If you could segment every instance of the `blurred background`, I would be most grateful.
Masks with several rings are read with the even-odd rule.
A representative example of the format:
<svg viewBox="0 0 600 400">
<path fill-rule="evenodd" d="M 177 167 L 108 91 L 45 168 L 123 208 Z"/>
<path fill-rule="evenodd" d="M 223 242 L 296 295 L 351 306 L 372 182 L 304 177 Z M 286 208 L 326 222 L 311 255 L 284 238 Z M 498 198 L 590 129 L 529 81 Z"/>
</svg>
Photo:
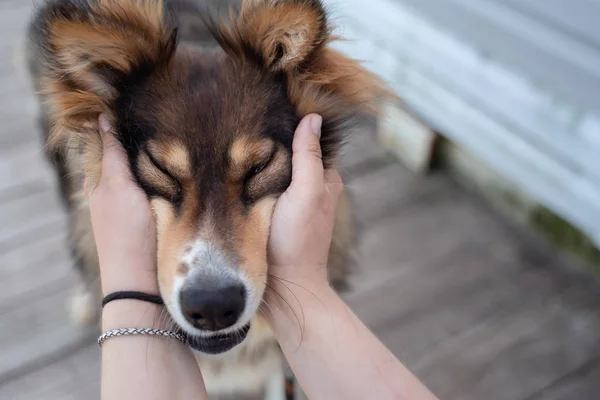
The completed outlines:
<svg viewBox="0 0 600 400">
<path fill-rule="evenodd" d="M 441 399 L 533 400 L 600 399 L 600 179 L 600 0 L 332 0 L 327 2 L 340 34 L 350 39 L 335 45 L 382 76 L 405 102 L 382 106 L 382 117 L 353 138 L 343 159 L 343 174 L 355 206 L 359 231 L 351 263 L 353 271 L 345 298 L 367 324 Z M 69 321 L 67 301 L 74 279 L 66 238 L 66 216 L 59 202 L 54 176 L 42 153 L 36 105 L 21 62 L 23 34 L 34 3 L 30 0 L 0 0 L 0 399 L 94 399 L 99 397 L 99 351 L 96 342 L 98 331 L 77 328 Z"/>
</svg>

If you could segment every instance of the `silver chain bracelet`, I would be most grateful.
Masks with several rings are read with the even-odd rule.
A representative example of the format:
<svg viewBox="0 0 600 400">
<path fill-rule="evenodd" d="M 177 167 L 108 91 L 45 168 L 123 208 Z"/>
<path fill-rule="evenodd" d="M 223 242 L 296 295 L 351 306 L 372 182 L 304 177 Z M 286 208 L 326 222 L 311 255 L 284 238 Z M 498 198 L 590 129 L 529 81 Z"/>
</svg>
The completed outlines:
<svg viewBox="0 0 600 400">
<path fill-rule="evenodd" d="M 98 339 L 98 345 L 101 347 L 104 341 L 112 337 L 130 335 L 150 335 L 170 337 L 176 339 L 185 344 L 187 339 L 182 335 L 178 333 L 170 331 L 157 329 L 145 328 L 123 328 L 109 331 L 102 334 Z"/>
</svg>

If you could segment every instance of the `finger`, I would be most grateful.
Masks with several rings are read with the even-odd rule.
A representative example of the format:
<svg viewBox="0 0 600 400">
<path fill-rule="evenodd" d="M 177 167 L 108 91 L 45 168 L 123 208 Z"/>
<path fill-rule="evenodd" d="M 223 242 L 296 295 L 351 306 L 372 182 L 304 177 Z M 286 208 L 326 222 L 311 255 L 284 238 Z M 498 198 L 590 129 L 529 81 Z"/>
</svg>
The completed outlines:
<svg viewBox="0 0 600 400">
<path fill-rule="evenodd" d="M 125 179 L 130 180 L 131 175 L 126 154 L 121 144 L 117 139 L 115 135 L 115 131 L 105 115 L 101 115 L 99 118 L 100 134 L 103 148 L 102 163 L 102 175 L 114 178 Z"/>
<path fill-rule="evenodd" d="M 293 143 L 292 170 L 292 186 L 302 186 L 303 190 L 317 189 L 318 190 L 323 187 L 324 173 L 320 143 L 320 139 L 322 119 L 318 114 L 312 114 L 305 117 L 300 123 L 295 133 Z"/>
</svg>

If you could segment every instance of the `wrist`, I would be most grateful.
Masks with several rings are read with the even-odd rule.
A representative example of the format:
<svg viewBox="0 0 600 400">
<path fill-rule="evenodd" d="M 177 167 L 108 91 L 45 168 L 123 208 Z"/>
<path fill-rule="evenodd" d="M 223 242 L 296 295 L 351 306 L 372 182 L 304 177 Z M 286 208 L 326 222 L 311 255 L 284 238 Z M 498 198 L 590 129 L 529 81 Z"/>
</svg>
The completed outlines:
<svg viewBox="0 0 600 400">
<path fill-rule="evenodd" d="M 301 340 L 305 340 L 310 328 L 324 317 L 328 318 L 339 309 L 340 305 L 345 305 L 338 294 L 326 282 L 322 285 L 310 286 L 288 284 L 283 288 L 276 289 L 278 294 L 269 296 L 268 301 L 269 318 L 274 335 L 282 346 L 291 345 L 297 347 Z"/>
<path fill-rule="evenodd" d="M 270 289 L 266 294 L 269 304 L 276 306 L 272 311 L 278 314 L 287 313 L 301 306 L 305 303 L 311 304 L 321 298 L 329 298 L 332 294 L 336 295 L 335 291 L 331 287 L 326 277 L 317 277 L 319 278 L 298 276 L 297 272 L 294 276 L 287 276 L 284 274 L 270 274 L 271 277 L 268 283 Z"/>
<path fill-rule="evenodd" d="M 170 327 L 170 320 L 164 306 L 133 299 L 119 299 L 106 304 L 102 312 L 102 327 L 103 331 L 125 328 L 145 328 L 166 329 Z"/>
<path fill-rule="evenodd" d="M 159 294 L 159 287 L 157 279 L 157 273 L 154 267 L 154 263 L 149 261 L 116 261 L 100 261 L 101 281 L 102 291 L 104 296 L 119 291 L 138 291 L 150 294 Z"/>
<path fill-rule="evenodd" d="M 102 276 L 101 280 L 102 296 L 106 296 L 112 293 L 127 291 L 133 291 L 146 293 L 152 295 L 160 295 L 160 291 L 157 282 L 155 281 L 140 279 L 104 279 Z"/>
</svg>

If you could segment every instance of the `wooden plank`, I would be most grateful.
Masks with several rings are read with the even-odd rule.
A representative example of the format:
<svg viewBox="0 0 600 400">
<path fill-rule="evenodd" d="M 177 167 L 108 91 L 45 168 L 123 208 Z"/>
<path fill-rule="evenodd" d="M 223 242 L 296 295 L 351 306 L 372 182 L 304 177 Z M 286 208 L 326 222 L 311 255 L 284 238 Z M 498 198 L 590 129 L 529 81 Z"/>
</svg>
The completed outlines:
<svg viewBox="0 0 600 400">
<path fill-rule="evenodd" d="M 67 223 L 66 218 L 62 215 L 54 214 L 40 220 L 36 220 L 28 229 L 19 231 L 18 233 L 6 234 L 0 242 L 0 254 L 3 254 L 11 250 L 50 236 L 56 235 L 66 231 L 67 227 Z"/>
<path fill-rule="evenodd" d="M 456 191 L 448 181 L 447 177 L 433 175 L 425 177 L 421 177 L 411 173 L 405 168 L 395 163 L 390 163 L 379 168 L 360 175 L 348 181 L 347 188 L 352 200 L 353 210 L 359 225 L 367 225 L 383 216 L 388 215 L 412 202 L 418 201 L 420 197 L 426 196 L 431 197 L 447 189 Z"/>
<path fill-rule="evenodd" d="M 381 158 L 386 156 L 385 150 L 379 145 L 378 140 L 371 126 L 368 127 L 371 129 L 359 130 L 352 134 L 349 141 L 344 147 L 341 162 L 342 170 L 351 173 L 362 164 L 363 164 L 371 160 Z"/>
<path fill-rule="evenodd" d="M 14 187 L 10 190 L 0 192 L 0 206 L 7 204 L 20 199 L 26 197 L 55 188 L 56 185 L 52 182 L 40 180 L 34 181 L 27 181 L 20 185 Z"/>
<path fill-rule="evenodd" d="M 354 258 L 357 264 L 349 279 L 349 283 L 355 291 L 367 290 L 377 287 L 399 271 L 416 268 L 447 253 L 455 247 L 467 242 L 489 246 L 490 242 L 489 237 L 501 239 L 496 233 L 500 228 L 499 224 L 472 204 L 462 194 L 447 187 L 423 196 L 414 198 L 409 202 L 398 206 L 394 213 L 390 213 L 383 218 L 367 223 L 358 238 Z M 377 207 L 376 203 L 372 206 Z"/>
<path fill-rule="evenodd" d="M 0 32 L 5 33 L 14 33 L 15 27 L 24 27 L 26 23 L 29 19 L 33 10 L 32 2 L 28 0 L 22 1 L 12 1 L 3 0 L 0 6 L 1 13 L 0 16 L 0 21 L 3 25 L 0 25 Z"/>
<path fill-rule="evenodd" d="M 6 0 L 1 3 L 0 22 L 0 71 L 3 77 L 3 94 L 0 98 L 0 120 L 2 127 L 0 131 L 0 152 L 9 151 L 15 145 L 25 140 L 39 140 L 39 133 L 37 127 L 37 105 L 25 70 L 24 57 L 24 45 L 26 25 L 32 13 L 32 1 L 7 2 Z"/>
<path fill-rule="evenodd" d="M 39 105 L 31 95 L 32 89 L 28 86 L 21 83 L 19 91 L 13 94 L 8 94 L 0 104 L 4 109 L 0 119 L 4 128 L 0 134 L 3 139 L 7 135 L 14 135 L 15 133 L 31 131 L 33 133 L 38 134 L 37 120 L 38 116 L 37 110 Z M 7 100 L 12 98 L 19 98 L 18 102 Z M 24 134 L 31 138 L 32 133 Z M 13 77 L 13 79 L 25 79 L 23 78 Z"/>
<path fill-rule="evenodd" d="M 21 8 L 31 9 L 32 7 L 36 2 L 35 0 L 3 0 L 0 4 L 0 10 L 8 9 Z"/>
<path fill-rule="evenodd" d="M 524 298 L 519 308 L 466 331 L 461 335 L 445 342 L 413 366 L 414 370 L 442 399 L 483 399 L 496 400 L 525 399 L 600 354 L 600 316 L 597 311 L 600 305 L 600 294 L 597 287 L 591 289 L 585 285 L 567 281 L 561 281 L 566 288 L 549 296 L 540 296 L 529 299 Z"/>
<path fill-rule="evenodd" d="M 50 295 L 30 299 L 30 303 L 18 308 L 6 311 L 0 314 L 0 360 L 0 381 L 13 376 L 46 358 L 51 358 L 83 340 L 92 340 L 91 334 L 97 332 L 95 328 L 86 329 L 77 327 L 70 322 L 67 305 L 69 292 L 64 290 Z"/>
<path fill-rule="evenodd" d="M 412 194 L 410 189 L 416 178 L 405 169 L 396 164 L 392 163 L 384 167 L 359 176 L 351 180 L 347 185 L 347 189 L 351 197 L 355 218 L 359 225 L 366 225 L 370 222 L 392 211 L 397 205 L 410 199 Z"/>
<path fill-rule="evenodd" d="M 14 307 L 17 303 L 24 304 L 33 293 L 47 286 L 55 286 L 61 282 L 69 279 L 73 273 L 72 262 L 67 246 L 66 235 L 63 231 L 58 233 L 27 244 L 0 255 L 0 280 L 3 284 L 3 289 L 0 293 L 0 312 L 7 307 Z"/>
<path fill-rule="evenodd" d="M 0 238 L 4 234 L 7 227 L 11 227 L 11 231 L 18 231 L 21 226 L 26 226 L 36 220 L 51 214 L 59 214 L 64 215 L 63 207 L 54 188 L 51 187 L 39 192 L 35 192 L 20 199 L 3 204 L 0 213 L 0 226 L 5 227 L 0 235 Z"/>
<path fill-rule="evenodd" d="M 44 156 L 41 150 L 42 142 L 41 132 L 38 129 L 36 120 L 32 117 L 28 118 L 11 116 L 9 119 L 4 115 L 0 114 L 0 121 L 4 127 L 4 131 L 0 132 L 0 158 L 3 159 L 11 155 L 26 151 L 29 149 L 39 149 L 39 155 Z"/>
<path fill-rule="evenodd" d="M 52 192 L 44 192 L 2 206 L 0 213 L 1 228 L 0 229 L 0 254 L 20 244 L 14 242 L 14 238 L 25 237 L 27 242 L 35 241 L 39 238 L 44 237 L 42 231 L 38 232 L 40 227 L 52 224 L 62 220 L 66 220 L 66 216 L 59 203 L 57 196 L 52 196 Z M 12 245 L 2 245 L 7 243 L 12 243 Z"/>
<path fill-rule="evenodd" d="M 16 186 L 20 186 L 26 182 L 42 180 L 52 182 L 56 180 L 44 155 L 38 146 L 33 148 L 27 148 L 18 153 L 3 155 L 0 158 L 0 193 L 6 190 L 10 190 Z"/>
<path fill-rule="evenodd" d="M 578 370 L 575 371 L 564 378 L 547 390 L 546 389 L 526 400 L 570 400 L 579 399 L 584 400 L 600 399 L 600 363 L 597 359 L 596 362 L 591 363 Z"/>
<path fill-rule="evenodd" d="M 491 318 L 520 308 L 525 298 L 546 295 L 557 288 L 556 282 L 541 271 L 531 268 L 524 268 L 519 264 L 502 263 L 493 259 L 486 248 L 468 244 L 456 247 L 446 254 L 394 278 L 368 292 L 349 297 L 348 301 L 358 314 L 390 348 L 411 367 L 424 359 L 444 342 Z"/>
<path fill-rule="evenodd" d="M 99 350 L 96 344 L 92 343 L 57 362 L 21 377 L 0 387 L 0 399 L 21 400 L 41 399 L 48 400 L 92 400 L 100 398 L 100 388 L 99 384 L 100 368 Z"/>
<path fill-rule="evenodd" d="M 25 50 L 20 43 L 10 48 L 10 64 L 6 61 L 0 65 L 0 69 L 11 78 L 4 81 L 2 104 L 3 108 L 2 113 L 2 121 L 18 121 L 18 116 L 23 121 L 31 122 L 36 120 L 38 107 L 34 94 L 34 89 L 30 82 L 26 64 L 22 54 Z M 14 99 L 20 99 L 15 102 Z"/>
<path fill-rule="evenodd" d="M 23 244 L 38 240 L 48 234 L 48 228 L 55 227 L 63 230 L 66 223 L 66 217 L 57 192 L 56 179 L 38 149 L 32 148 L 27 148 L 17 153 L 0 157 L 0 199 L 2 207 L 0 209 L 0 255 Z"/>
<path fill-rule="evenodd" d="M 24 32 L 16 32 L 22 28 L 15 27 L 13 33 L 19 33 L 13 37 L 4 39 L 10 39 L 8 44 L 0 52 L 6 56 L 0 62 L 0 72 L 4 73 L 7 79 L 3 79 L 3 92 L 5 95 L 3 99 L 5 103 L 14 105 L 18 115 L 22 115 L 31 112 L 30 103 L 35 97 L 34 89 L 31 84 L 28 72 L 27 57 L 27 39 Z M 8 115 L 12 114 L 3 109 L 3 114 Z M 19 101 L 13 101 L 18 97 Z M 22 30 L 26 29 L 23 25 Z"/>
<path fill-rule="evenodd" d="M 31 14 L 30 10 L 24 9 L 9 9 L 0 11 L 0 56 L 0 69 L 3 74 L 3 91 L 8 94 L 12 92 L 14 93 L 12 88 L 18 85 L 23 88 L 18 94 L 18 97 L 10 96 L 3 96 L 2 101 L 3 112 L 5 115 L 20 114 L 30 109 L 31 93 L 25 71 L 24 46 L 26 38 L 26 25 Z M 23 106 L 27 103 L 30 103 L 25 107 Z M 20 101 L 13 101 L 18 98 Z"/>
</svg>

